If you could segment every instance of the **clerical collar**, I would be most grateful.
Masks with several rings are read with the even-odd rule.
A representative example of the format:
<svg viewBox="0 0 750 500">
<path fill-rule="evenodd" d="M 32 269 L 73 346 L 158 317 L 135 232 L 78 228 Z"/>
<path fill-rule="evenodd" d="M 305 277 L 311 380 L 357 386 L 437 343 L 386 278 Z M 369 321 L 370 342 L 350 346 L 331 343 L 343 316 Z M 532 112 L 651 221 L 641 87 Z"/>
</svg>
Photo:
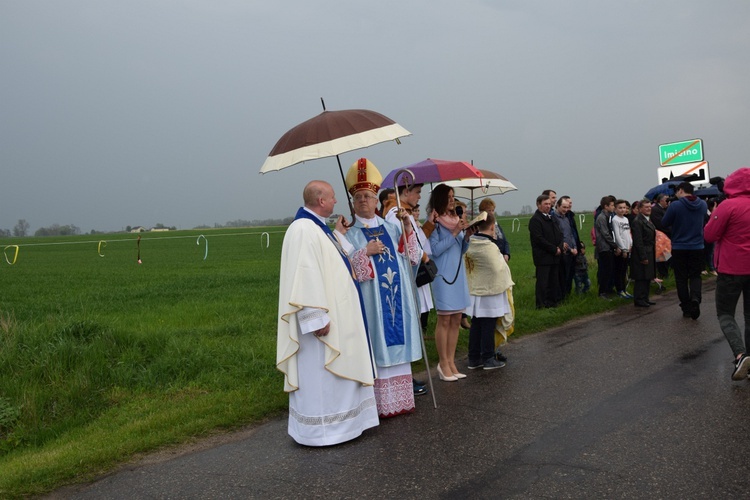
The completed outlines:
<svg viewBox="0 0 750 500">
<path fill-rule="evenodd" d="M 321 222 L 324 224 L 326 224 L 326 218 L 322 217 L 309 209 L 306 207 L 302 207 L 303 209 L 315 217 Z"/>
<path fill-rule="evenodd" d="M 368 219 L 358 216 L 356 216 L 356 219 L 366 227 L 379 227 L 380 225 L 377 215 L 372 218 Z"/>
</svg>

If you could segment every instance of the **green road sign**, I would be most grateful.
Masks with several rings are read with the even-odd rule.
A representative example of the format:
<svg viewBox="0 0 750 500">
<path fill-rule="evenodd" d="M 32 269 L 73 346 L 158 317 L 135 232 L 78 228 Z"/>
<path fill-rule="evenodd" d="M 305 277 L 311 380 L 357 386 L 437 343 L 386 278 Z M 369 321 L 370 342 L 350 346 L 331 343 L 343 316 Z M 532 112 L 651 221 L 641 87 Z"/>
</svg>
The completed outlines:
<svg viewBox="0 0 750 500">
<path fill-rule="evenodd" d="M 698 162 L 703 161 L 703 148 L 701 139 L 695 139 L 693 140 L 683 141 L 674 143 L 664 144 L 659 146 L 660 162 L 661 166 L 669 166 L 687 163 Z"/>
</svg>

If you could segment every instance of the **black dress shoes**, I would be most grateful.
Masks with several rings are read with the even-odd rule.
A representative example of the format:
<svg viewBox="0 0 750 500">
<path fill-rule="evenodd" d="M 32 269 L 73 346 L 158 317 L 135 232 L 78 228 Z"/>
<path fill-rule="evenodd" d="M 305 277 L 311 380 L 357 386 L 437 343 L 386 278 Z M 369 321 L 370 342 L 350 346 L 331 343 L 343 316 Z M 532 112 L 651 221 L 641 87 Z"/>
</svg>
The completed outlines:
<svg viewBox="0 0 750 500">
<path fill-rule="evenodd" d="M 650 307 L 650 303 L 648 302 L 639 301 L 634 303 L 635 307 Z"/>
<path fill-rule="evenodd" d="M 424 383 L 420 383 L 420 381 L 413 380 L 413 388 L 414 394 L 415 396 L 427 394 L 428 390 L 425 384 Z"/>
<path fill-rule="evenodd" d="M 646 301 L 648 305 L 656 305 L 656 302 L 650 301 L 651 300 L 647 301 Z"/>
</svg>

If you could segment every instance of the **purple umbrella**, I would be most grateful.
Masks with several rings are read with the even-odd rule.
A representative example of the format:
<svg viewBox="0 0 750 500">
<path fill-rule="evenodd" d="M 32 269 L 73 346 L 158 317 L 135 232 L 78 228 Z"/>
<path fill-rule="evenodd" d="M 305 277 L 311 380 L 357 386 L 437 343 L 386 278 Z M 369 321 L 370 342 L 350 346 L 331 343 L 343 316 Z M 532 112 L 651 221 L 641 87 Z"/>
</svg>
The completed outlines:
<svg viewBox="0 0 750 500">
<path fill-rule="evenodd" d="M 413 183 L 417 184 L 436 183 L 459 179 L 472 178 L 481 178 L 482 174 L 479 170 L 469 163 L 461 161 L 455 161 L 434 159 L 428 158 L 426 160 L 393 170 L 382 180 L 381 187 L 387 187 L 396 186 L 395 180 L 398 176 L 398 185 L 412 184 Z M 413 180 L 402 174 L 405 170 L 410 171 L 413 175 Z"/>
</svg>

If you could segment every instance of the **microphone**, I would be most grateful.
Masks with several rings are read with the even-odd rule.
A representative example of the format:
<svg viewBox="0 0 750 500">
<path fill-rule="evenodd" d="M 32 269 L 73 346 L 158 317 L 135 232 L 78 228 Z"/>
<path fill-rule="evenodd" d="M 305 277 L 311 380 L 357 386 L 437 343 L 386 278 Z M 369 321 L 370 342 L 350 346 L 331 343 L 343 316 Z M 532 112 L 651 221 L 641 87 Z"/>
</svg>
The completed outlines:
<svg viewBox="0 0 750 500">
<path fill-rule="evenodd" d="M 463 215 L 463 209 L 460 205 L 455 207 L 455 212 L 456 214 L 460 219 Z"/>
</svg>

